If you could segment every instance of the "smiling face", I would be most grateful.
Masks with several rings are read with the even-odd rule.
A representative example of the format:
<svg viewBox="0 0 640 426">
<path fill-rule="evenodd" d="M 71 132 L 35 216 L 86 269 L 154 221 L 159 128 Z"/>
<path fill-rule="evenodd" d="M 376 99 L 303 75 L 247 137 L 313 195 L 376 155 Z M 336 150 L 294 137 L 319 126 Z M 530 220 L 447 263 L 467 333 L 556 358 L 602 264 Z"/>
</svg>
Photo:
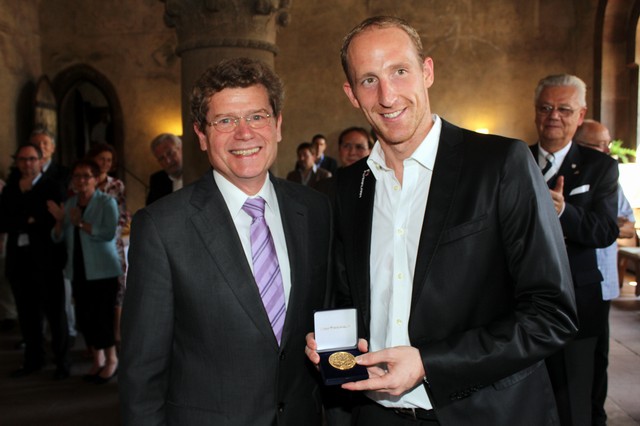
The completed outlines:
<svg viewBox="0 0 640 426">
<path fill-rule="evenodd" d="M 277 145 L 281 140 L 281 124 L 282 116 L 269 118 L 269 125 L 258 129 L 251 128 L 245 119 L 240 119 L 233 131 L 227 133 L 218 131 L 214 126 L 205 125 L 203 133 L 196 124 L 194 128 L 199 140 L 200 148 L 207 153 L 210 162 L 214 169 L 242 191 L 249 195 L 255 195 L 261 188 L 265 181 L 269 169 L 277 157 Z M 210 123 L 224 117 L 231 117 L 236 118 L 249 116 L 254 113 L 273 113 L 269 101 L 267 91 L 263 85 L 255 85 L 245 88 L 227 88 L 214 94 L 210 100 L 206 120 Z"/>
<path fill-rule="evenodd" d="M 346 82 L 343 87 L 353 106 L 361 109 L 384 147 L 390 147 L 399 152 L 406 158 L 412 153 L 427 135 L 433 123 L 429 106 L 428 91 L 434 79 L 432 58 L 421 60 L 409 36 L 402 30 L 396 27 L 384 28 L 371 28 L 357 35 L 351 42 L 347 55 L 352 83 Z"/>
<path fill-rule="evenodd" d="M 586 107 L 580 107 L 578 91 L 574 86 L 548 86 L 541 91 L 536 103 L 536 115 L 535 122 L 538 133 L 539 142 L 546 151 L 553 153 L 560 150 L 569 143 L 576 132 L 577 127 L 582 124 L 586 111 Z M 547 107 L 552 109 L 550 111 L 546 111 L 541 107 Z"/>
<path fill-rule="evenodd" d="M 79 165 L 74 168 L 72 175 L 72 187 L 76 193 L 81 194 L 85 196 L 89 196 L 95 192 L 97 181 L 90 167 L 85 165 Z"/>
<path fill-rule="evenodd" d="M 171 176 L 176 178 L 182 176 L 182 150 L 181 146 L 177 146 L 171 139 L 165 139 L 152 149 L 152 151 L 158 162 L 166 173 Z"/>
<path fill-rule="evenodd" d="M 342 140 L 339 146 L 339 154 L 340 160 L 343 166 L 348 166 L 369 155 L 370 153 L 367 136 L 359 131 L 354 130 L 343 135 Z"/>
<path fill-rule="evenodd" d="M 110 172 L 113 166 L 113 156 L 111 152 L 107 151 L 103 151 L 96 155 L 93 159 L 100 168 L 101 175 L 103 176 Z"/>
<path fill-rule="evenodd" d="M 33 134 L 30 138 L 30 142 L 34 144 L 39 146 L 42 153 L 42 161 L 44 165 L 51 160 L 52 156 L 55 151 L 55 145 L 52 139 L 47 135 L 42 133 Z"/>
</svg>

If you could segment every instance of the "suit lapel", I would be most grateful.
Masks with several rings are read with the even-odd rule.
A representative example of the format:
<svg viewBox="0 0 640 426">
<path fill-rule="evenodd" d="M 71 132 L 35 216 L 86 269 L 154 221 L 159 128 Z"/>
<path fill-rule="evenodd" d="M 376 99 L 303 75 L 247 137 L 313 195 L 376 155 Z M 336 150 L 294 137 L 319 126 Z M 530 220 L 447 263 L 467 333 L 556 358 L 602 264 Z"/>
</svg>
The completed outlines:
<svg viewBox="0 0 640 426">
<path fill-rule="evenodd" d="M 277 343 L 257 288 L 254 277 L 248 263 L 234 224 L 224 200 L 216 184 L 210 171 L 197 182 L 190 203 L 198 210 L 190 219 L 207 249 L 214 263 L 224 278 L 224 285 L 228 285 L 245 312 L 267 339 L 271 339 L 277 349 Z"/>
<path fill-rule="evenodd" d="M 354 245 L 355 252 L 352 260 L 356 273 L 354 275 L 358 281 L 354 283 L 354 289 L 359 302 L 359 308 L 362 312 L 362 317 L 364 320 L 364 326 L 368 327 L 370 320 L 370 257 L 372 224 L 376 179 L 366 163 L 359 181 L 357 188 L 350 188 L 358 191 L 353 195 L 356 197 L 355 206 L 352 211 L 353 217 L 353 241 L 360 242 Z M 369 335 L 369 330 L 364 330 L 365 334 Z"/>
<path fill-rule="evenodd" d="M 564 176 L 564 183 L 563 190 L 565 197 L 568 195 L 571 190 L 576 186 L 580 178 L 580 174 L 581 158 L 579 146 L 575 143 L 573 143 L 569 151 L 565 157 L 558 173 L 558 175 Z"/>
<path fill-rule="evenodd" d="M 279 208 L 284 231 L 291 272 L 291 286 L 281 344 L 281 348 L 288 342 L 292 328 L 296 328 L 291 324 L 307 314 L 299 311 L 306 306 L 303 299 L 307 291 L 303 286 L 310 281 L 307 276 L 310 272 L 307 267 L 313 261 L 308 256 L 309 237 L 306 226 L 308 220 L 307 208 L 287 192 L 283 186 L 275 179 L 270 176 L 277 195 Z"/>
<path fill-rule="evenodd" d="M 463 138 L 461 129 L 454 126 L 443 120 L 438 150 L 436 157 L 422 229 L 420 237 L 413 283 L 411 310 L 413 310 L 423 290 L 434 253 L 439 243 L 447 217 L 452 205 L 453 195 L 456 191 L 456 184 L 459 180 L 462 164 L 462 160 L 460 151 Z"/>
</svg>

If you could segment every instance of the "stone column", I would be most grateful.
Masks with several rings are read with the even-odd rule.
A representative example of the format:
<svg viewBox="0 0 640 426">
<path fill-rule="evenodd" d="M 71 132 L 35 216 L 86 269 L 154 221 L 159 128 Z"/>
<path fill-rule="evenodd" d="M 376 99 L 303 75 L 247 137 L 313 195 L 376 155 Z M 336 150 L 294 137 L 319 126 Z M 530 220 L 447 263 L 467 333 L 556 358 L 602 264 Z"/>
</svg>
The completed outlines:
<svg viewBox="0 0 640 426">
<path fill-rule="evenodd" d="M 243 56 L 261 60 L 273 67 L 275 55 L 278 51 L 276 44 L 276 28 L 288 25 L 290 0 L 162 0 L 165 4 L 165 23 L 176 30 L 178 41 L 176 52 L 181 58 L 181 77 L 184 177 L 185 184 L 192 182 L 202 176 L 209 166 L 207 155 L 200 150 L 189 116 L 189 96 L 193 84 L 206 69 L 223 59 Z"/>
</svg>

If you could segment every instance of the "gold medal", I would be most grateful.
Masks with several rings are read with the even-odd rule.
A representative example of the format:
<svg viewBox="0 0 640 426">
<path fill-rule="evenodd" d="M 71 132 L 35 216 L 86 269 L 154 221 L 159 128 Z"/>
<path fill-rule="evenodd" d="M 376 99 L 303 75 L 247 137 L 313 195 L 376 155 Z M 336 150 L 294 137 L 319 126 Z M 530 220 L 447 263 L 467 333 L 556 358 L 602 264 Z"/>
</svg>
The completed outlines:
<svg viewBox="0 0 640 426">
<path fill-rule="evenodd" d="M 354 356 L 347 352 L 336 352 L 329 356 L 328 360 L 331 366 L 337 369 L 342 370 L 347 370 L 352 368 L 356 365 L 356 361 Z"/>
</svg>

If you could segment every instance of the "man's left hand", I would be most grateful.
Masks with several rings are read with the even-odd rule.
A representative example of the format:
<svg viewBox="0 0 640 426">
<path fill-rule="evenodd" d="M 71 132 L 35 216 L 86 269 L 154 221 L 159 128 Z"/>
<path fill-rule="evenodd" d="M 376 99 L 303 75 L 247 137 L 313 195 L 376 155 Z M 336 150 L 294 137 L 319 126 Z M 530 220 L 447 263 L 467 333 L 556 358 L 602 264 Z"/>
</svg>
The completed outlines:
<svg viewBox="0 0 640 426">
<path fill-rule="evenodd" d="M 386 392 L 394 396 L 398 396 L 415 387 L 426 375 L 420 354 L 417 348 L 406 346 L 399 346 L 361 355 L 356 358 L 358 364 L 366 366 L 369 374 L 369 379 L 361 381 L 343 384 L 342 388 L 354 391 L 370 390 Z"/>
</svg>

